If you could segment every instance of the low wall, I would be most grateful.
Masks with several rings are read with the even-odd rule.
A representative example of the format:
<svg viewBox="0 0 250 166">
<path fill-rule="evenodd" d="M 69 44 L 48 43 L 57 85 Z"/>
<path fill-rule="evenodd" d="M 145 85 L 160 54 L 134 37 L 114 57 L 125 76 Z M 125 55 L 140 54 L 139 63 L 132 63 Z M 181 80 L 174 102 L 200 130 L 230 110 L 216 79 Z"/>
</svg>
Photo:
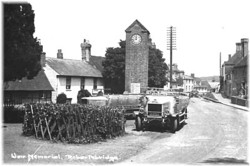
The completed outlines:
<svg viewBox="0 0 250 166">
<path fill-rule="evenodd" d="M 231 99 L 231 103 L 234 104 L 240 105 L 243 106 L 247 106 L 248 108 L 248 100 L 246 99 L 241 98 L 237 96 L 232 96 Z"/>
</svg>

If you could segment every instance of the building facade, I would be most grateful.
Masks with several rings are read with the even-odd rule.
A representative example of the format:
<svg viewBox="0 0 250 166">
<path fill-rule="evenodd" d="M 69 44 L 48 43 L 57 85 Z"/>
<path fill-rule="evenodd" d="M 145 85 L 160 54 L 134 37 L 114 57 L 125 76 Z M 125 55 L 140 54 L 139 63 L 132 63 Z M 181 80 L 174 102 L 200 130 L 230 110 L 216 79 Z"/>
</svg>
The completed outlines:
<svg viewBox="0 0 250 166">
<path fill-rule="evenodd" d="M 184 75 L 183 80 L 183 86 L 184 92 L 191 92 L 193 90 L 194 86 L 194 78 L 192 76 Z"/>
<path fill-rule="evenodd" d="M 57 54 L 57 58 L 46 57 L 40 58 L 46 61 L 42 63 L 44 63 L 44 68 L 45 72 L 49 79 L 50 83 L 55 90 L 52 93 L 52 102 L 56 102 L 57 96 L 62 93 L 66 94 L 67 98 L 72 103 L 77 103 L 77 93 L 82 89 L 88 90 L 92 95 L 98 94 L 97 93 L 104 90 L 104 85 L 102 77 L 102 74 L 100 70 L 100 64 L 103 59 L 102 57 L 98 57 L 93 58 L 91 54 L 91 46 L 85 39 L 81 46 L 82 52 L 82 56 L 81 60 L 64 59 L 63 54 L 61 49 L 59 49 Z M 95 62 L 90 60 L 95 59 Z M 99 62 L 97 59 L 99 58 Z"/>
<path fill-rule="evenodd" d="M 229 55 L 228 60 L 227 62 L 226 60 L 222 66 L 223 78 L 223 94 L 227 97 L 237 96 L 242 95 L 242 90 L 243 90 L 245 94 L 243 95 L 247 96 L 248 94 L 248 53 L 248 40 L 247 38 L 243 38 L 240 43 L 236 43 L 236 52 L 233 56 Z"/>
<path fill-rule="evenodd" d="M 52 93 L 54 90 L 49 81 L 43 69 L 32 79 L 22 78 L 21 80 L 5 82 L 4 85 L 4 105 L 15 105 L 29 103 L 45 103 L 43 102 L 50 103 L 52 100 Z"/>
</svg>

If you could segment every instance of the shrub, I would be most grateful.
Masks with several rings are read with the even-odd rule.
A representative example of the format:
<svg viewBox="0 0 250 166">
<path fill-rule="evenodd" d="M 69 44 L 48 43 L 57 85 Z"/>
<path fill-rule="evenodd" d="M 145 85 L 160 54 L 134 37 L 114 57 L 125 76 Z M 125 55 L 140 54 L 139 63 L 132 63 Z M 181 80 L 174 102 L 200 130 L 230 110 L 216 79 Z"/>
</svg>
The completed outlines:
<svg viewBox="0 0 250 166">
<path fill-rule="evenodd" d="M 36 138 L 50 139 L 57 141 L 59 140 L 64 142 L 65 141 L 69 143 L 78 143 L 83 144 L 95 142 L 100 141 L 122 135 L 125 133 L 125 125 L 124 110 L 120 108 L 114 107 L 102 107 L 90 105 L 86 105 L 74 104 L 70 105 L 50 104 L 32 104 L 30 105 L 26 105 L 26 113 L 25 120 L 23 126 L 23 135 L 28 136 L 36 136 Z"/>
<path fill-rule="evenodd" d="M 57 98 L 57 103 L 60 104 L 65 104 L 67 99 L 67 98 L 66 94 L 62 93 L 58 95 Z"/>
<path fill-rule="evenodd" d="M 83 97 L 87 97 L 91 96 L 90 92 L 88 90 L 82 89 L 79 91 L 78 92 L 77 99 L 77 103 L 82 103 L 81 97 L 82 98 Z"/>
<path fill-rule="evenodd" d="M 4 106 L 4 123 L 23 123 L 24 111 L 23 107 L 16 105 L 18 106 Z"/>
<path fill-rule="evenodd" d="M 102 91 L 99 91 L 97 95 L 98 96 L 103 96 L 104 95 Z"/>
</svg>

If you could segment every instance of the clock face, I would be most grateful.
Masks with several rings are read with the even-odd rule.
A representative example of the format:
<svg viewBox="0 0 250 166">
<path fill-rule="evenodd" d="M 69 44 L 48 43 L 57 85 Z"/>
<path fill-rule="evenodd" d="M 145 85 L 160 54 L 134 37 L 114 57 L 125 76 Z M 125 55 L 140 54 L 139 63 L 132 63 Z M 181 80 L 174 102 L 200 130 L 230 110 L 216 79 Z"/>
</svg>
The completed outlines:
<svg viewBox="0 0 250 166">
<path fill-rule="evenodd" d="M 137 44 L 141 43 L 142 38 L 141 37 L 140 35 L 136 34 L 132 36 L 132 42 L 133 44 Z"/>
</svg>

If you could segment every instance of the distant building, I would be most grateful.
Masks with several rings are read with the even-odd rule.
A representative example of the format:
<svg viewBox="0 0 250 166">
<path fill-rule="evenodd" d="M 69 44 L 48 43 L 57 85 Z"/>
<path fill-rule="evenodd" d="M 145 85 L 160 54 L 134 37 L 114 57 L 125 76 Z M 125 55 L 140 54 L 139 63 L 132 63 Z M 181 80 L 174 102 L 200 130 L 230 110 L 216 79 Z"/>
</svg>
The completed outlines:
<svg viewBox="0 0 250 166">
<path fill-rule="evenodd" d="M 65 93 L 69 101 L 73 103 L 77 103 L 77 95 L 79 90 L 84 89 L 88 90 L 91 94 L 95 94 L 99 91 L 103 91 L 104 87 L 102 76 L 102 66 L 101 64 L 104 57 L 97 57 L 91 56 L 91 45 L 85 40 L 81 45 L 82 53 L 82 60 L 63 59 L 63 54 L 61 49 L 59 49 L 57 54 L 57 58 L 45 57 L 41 58 L 45 61 L 43 69 L 44 67 L 45 72 L 49 79 L 50 83 L 55 90 L 52 93 L 52 101 L 55 102 L 57 97 L 60 93 Z"/>
<path fill-rule="evenodd" d="M 191 74 L 191 76 L 185 75 L 185 72 L 183 70 L 179 70 L 178 67 L 178 65 L 174 63 L 172 66 L 172 89 L 177 89 L 181 90 L 185 92 L 191 92 L 193 89 L 195 83 L 194 78 L 194 74 Z M 170 70 L 168 70 L 166 75 L 167 79 L 167 82 L 164 88 L 165 89 L 170 89 Z M 169 66 L 168 68 L 170 68 Z"/>
<path fill-rule="evenodd" d="M 176 79 L 180 77 L 183 78 L 185 72 L 183 70 L 179 70 L 178 67 L 178 66 L 175 62 L 173 65 L 172 63 L 172 78 Z M 170 71 L 169 69 L 167 72 L 167 77 L 170 77 Z M 168 67 L 170 70 L 170 65 L 168 65 Z"/>
<path fill-rule="evenodd" d="M 206 81 L 200 80 L 202 81 L 198 81 L 198 84 L 197 82 L 193 89 L 198 91 L 199 95 L 200 93 L 201 95 L 206 93 L 210 91 L 211 90 L 211 86 L 209 85 L 208 81 Z"/>
<path fill-rule="evenodd" d="M 220 84 L 220 82 L 216 81 L 208 81 L 208 85 L 209 84 L 211 88 L 210 91 L 213 92 L 219 92 Z"/>
<path fill-rule="evenodd" d="M 171 84 L 173 89 L 183 89 L 183 80 L 184 72 L 183 70 L 179 70 L 178 67 L 179 66 L 175 63 L 173 64 L 172 65 L 172 80 Z M 166 74 L 167 81 L 165 87 L 164 85 L 164 89 L 170 89 L 170 71 L 169 69 Z M 170 65 L 168 65 L 168 67 L 170 70 Z"/>
<path fill-rule="evenodd" d="M 183 86 L 184 92 L 191 92 L 193 90 L 194 86 L 194 78 L 192 76 L 184 75 L 183 80 Z"/>
<path fill-rule="evenodd" d="M 242 40 L 241 38 L 241 43 L 236 43 L 236 52 L 233 56 L 229 55 L 228 60 L 227 62 L 226 60 L 222 66 L 223 80 L 223 92 L 225 96 L 229 97 L 234 96 L 239 96 L 243 87 L 246 97 L 248 94 L 248 90 L 247 92 L 248 86 L 248 39 L 244 38 Z"/>
</svg>

